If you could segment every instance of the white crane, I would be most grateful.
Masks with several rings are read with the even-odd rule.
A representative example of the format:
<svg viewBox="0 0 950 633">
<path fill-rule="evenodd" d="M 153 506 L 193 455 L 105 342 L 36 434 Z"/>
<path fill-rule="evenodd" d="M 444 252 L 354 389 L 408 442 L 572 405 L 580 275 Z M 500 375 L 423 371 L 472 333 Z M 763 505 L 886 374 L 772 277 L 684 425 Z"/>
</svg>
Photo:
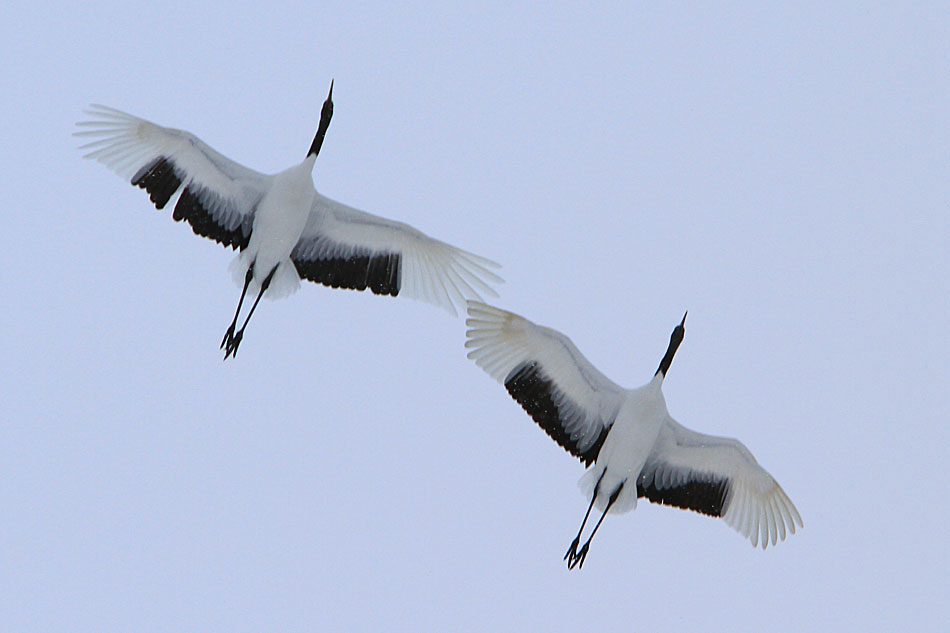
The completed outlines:
<svg viewBox="0 0 950 633">
<path fill-rule="evenodd" d="M 669 346 L 652 380 L 639 388 L 623 389 L 598 371 L 563 334 L 513 314 L 476 301 L 468 301 L 467 347 L 473 350 L 467 355 L 490 375 L 503 383 L 514 400 L 560 445 L 589 467 L 579 484 L 591 500 L 580 529 L 564 557 L 570 569 L 583 566 L 592 539 L 608 511 L 620 513 L 635 509 L 638 497 L 718 517 L 763 549 L 803 525 L 798 511 L 777 482 L 756 461 L 747 448 L 737 440 L 698 433 L 683 427 L 669 415 L 661 387 L 674 355 L 684 336 L 685 315 L 671 335 Z M 595 504 L 603 513 L 584 545 L 578 550 L 583 529 Z"/>
<path fill-rule="evenodd" d="M 180 190 L 172 216 L 176 221 L 187 220 L 195 233 L 241 251 L 231 267 L 233 277 L 243 288 L 235 315 L 221 343 L 226 357 L 236 354 L 248 322 L 263 294 L 275 299 L 295 292 L 301 278 L 337 288 L 367 289 L 378 295 L 402 295 L 435 303 L 455 315 L 466 298 L 480 298 L 480 293 L 497 296 L 490 284 L 502 281 L 491 269 L 499 267 L 496 263 L 429 237 L 406 224 L 377 217 L 329 199 L 315 190 L 311 173 L 333 113 L 332 84 L 322 108 L 319 127 L 304 161 L 272 176 L 261 174 L 228 159 L 188 132 L 160 126 L 106 106 L 94 105 L 86 112 L 93 117 L 76 125 L 87 128 L 74 134 L 95 139 L 82 146 L 86 158 L 94 158 L 147 191 L 156 207 L 161 210 Z M 248 290 L 257 296 L 240 330 L 234 331 Z"/>
</svg>

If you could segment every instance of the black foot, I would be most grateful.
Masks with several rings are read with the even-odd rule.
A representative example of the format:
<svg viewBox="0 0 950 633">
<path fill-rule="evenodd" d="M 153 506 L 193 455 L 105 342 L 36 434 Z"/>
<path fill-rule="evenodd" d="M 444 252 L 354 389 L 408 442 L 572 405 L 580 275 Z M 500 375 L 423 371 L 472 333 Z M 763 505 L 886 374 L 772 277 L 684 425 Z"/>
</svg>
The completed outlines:
<svg viewBox="0 0 950 633">
<path fill-rule="evenodd" d="M 225 351 L 225 355 L 224 360 L 227 360 L 228 356 L 236 357 L 236 353 L 240 343 L 243 337 L 243 329 L 232 336 L 231 341 L 228 341 Z"/>
<path fill-rule="evenodd" d="M 229 327 L 225 334 L 219 347 L 219 349 L 223 349 L 227 346 L 230 347 L 234 335 L 235 323 L 232 323 Z"/>
<path fill-rule="evenodd" d="M 579 552 L 571 556 L 568 561 L 568 569 L 574 569 L 576 566 L 578 569 L 582 568 L 584 561 L 589 550 L 590 541 L 584 544 L 584 545 Z"/>
<path fill-rule="evenodd" d="M 577 536 L 571 544 L 564 557 L 564 560 L 572 561 L 576 558 L 577 554 L 577 549 L 579 545 L 580 535 Z"/>
</svg>

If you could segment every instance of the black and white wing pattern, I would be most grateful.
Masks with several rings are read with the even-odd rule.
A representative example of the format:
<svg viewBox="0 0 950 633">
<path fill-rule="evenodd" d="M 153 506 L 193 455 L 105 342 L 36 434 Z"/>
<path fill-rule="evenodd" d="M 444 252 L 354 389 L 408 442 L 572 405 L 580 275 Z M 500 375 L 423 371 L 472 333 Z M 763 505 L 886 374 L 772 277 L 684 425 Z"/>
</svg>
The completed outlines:
<svg viewBox="0 0 950 633">
<path fill-rule="evenodd" d="M 187 220 L 195 233 L 236 249 L 244 249 L 249 242 L 256 205 L 271 185 L 271 177 L 249 169 L 225 157 L 188 132 L 163 127 L 106 106 L 92 105 L 88 111 L 90 119 L 76 124 L 84 129 L 74 135 L 93 139 L 79 148 L 89 151 L 83 157 L 95 159 L 129 180 L 132 185 L 145 189 L 158 209 L 162 209 L 177 192 L 182 190 L 173 212 L 174 220 Z"/>
<path fill-rule="evenodd" d="M 787 532 L 794 533 L 803 523 L 797 509 L 777 482 L 757 462 L 749 450 L 739 440 L 697 433 L 684 427 L 668 416 L 638 481 L 638 496 L 647 498 L 651 501 L 695 511 L 724 519 L 727 524 L 749 539 L 754 547 L 760 543 L 763 549 L 785 539 Z"/>
<path fill-rule="evenodd" d="M 376 294 L 407 297 L 426 301 L 440 306 L 455 315 L 466 299 L 481 299 L 483 295 L 498 296 L 490 284 L 503 282 L 492 270 L 499 268 L 498 264 L 430 237 L 406 224 L 381 218 L 337 202 L 317 193 L 301 237 L 290 256 L 301 278 L 333 287 L 361 290 L 368 288 Z"/>
<path fill-rule="evenodd" d="M 552 439 L 587 465 L 595 461 L 605 438 L 618 413 L 624 397 L 624 389 L 607 378 L 588 361 L 568 338 L 555 330 L 537 325 L 515 314 L 473 301 L 468 301 L 468 311 L 466 348 L 472 348 L 468 356 L 494 378 L 504 384 L 510 394 Z"/>
</svg>

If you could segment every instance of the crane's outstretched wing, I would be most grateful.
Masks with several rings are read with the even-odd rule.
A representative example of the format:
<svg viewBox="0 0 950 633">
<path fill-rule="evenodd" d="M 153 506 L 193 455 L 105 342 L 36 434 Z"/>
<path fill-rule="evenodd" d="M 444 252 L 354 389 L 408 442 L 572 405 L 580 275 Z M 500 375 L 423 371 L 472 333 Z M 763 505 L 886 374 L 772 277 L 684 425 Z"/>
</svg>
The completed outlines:
<svg viewBox="0 0 950 633">
<path fill-rule="evenodd" d="M 250 238 L 254 212 L 258 202 L 270 186 L 272 177 L 256 172 L 228 159 L 188 132 L 163 127 L 106 106 L 92 105 L 87 112 L 92 118 L 76 124 L 84 129 L 74 135 L 94 139 L 79 148 L 89 150 L 83 157 L 95 159 L 147 191 L 156 207 L 161 210 L 177 192 L 182 189 L 173 213 L 175 221 L 187 220 L 195 233 L 236 249 L 245 249 Z"/>
<path fill-rule="evenodd" d="M 454 314 L 467 298 L 480 299 L 482 295 L 498 296 L 490 284 L 503 282 L 492 270 L 500 267 L 496 263 L 427 236 L 406 224 L 381 218 L 337 202 L 317 193 L 302 235 L 290 256 L 301 278 L 333 287 L 362 290 L 369 288 L 376 294 L 397 296 L 402 295 L 436 304 Z"/>
<path fill-rule="evenodd" d="M 481 303 L 469 301 L 466 348 L 473 348 L 467 355 L 491 376 L 503 383 L 511 395 L 552 439 L 587 465 L 595 460 L 609 429 L 616 417 L 623 399 L 624 390 L 601 373 L 587 360 L 567 337 L 552 329 L 539 326 L 515 314 Z"/>
<path fill-rule="evenodd" d="M 638 495 L 651 501 L 695 511 L 724 519 L 727 524 L 749 539 L 754 547 L 760 543 L 763 549 L 785 539 L 787 531 L 792 533 L 803 524 L 797 509 L 777 482 L 760 466 L 747 448 L 738 440 L 693 432 L 668 417 L 638 480 Z"/>
</svg>

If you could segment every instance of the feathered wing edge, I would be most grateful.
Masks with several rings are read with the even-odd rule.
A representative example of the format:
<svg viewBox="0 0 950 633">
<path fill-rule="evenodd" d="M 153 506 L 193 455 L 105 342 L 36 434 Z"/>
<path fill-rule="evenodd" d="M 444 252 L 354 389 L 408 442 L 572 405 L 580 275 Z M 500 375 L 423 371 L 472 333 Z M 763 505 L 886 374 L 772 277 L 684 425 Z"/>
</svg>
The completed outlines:
<svg viewBox="0 0 950 633">
<path fill-rule="evenodd" d="M 271 178 L 243 166 L 222 155 L 190 133 L 160 126 L 121 111 L 101 105 L 92 105 L 86 112 L 91 118 L 76 124 L 82 129 L 73 135 L 91 140 L 79 148 L 86 151 L 83 157 L 97 160 L 136 186 L 145 189 L 158 209 L 162 209 L 180 191 L 172 216 L 176 221 L 187 220 L 195 233 L 236 249 L 244 250 L 250 238 L 254 210 Z"/>
<path fill-rule="evenodd" d="M 456 316 L 466 299 L 481 299 L 483 295 L 498 296 L 492 285 L 504 282 L 493 270 L 500 267 L 497 263 L 427 236 L 409 225 L 372 215 L 317 194 L 302 236 L 291 255 L 303 278 L 330 286 L 357 289 L 370 288 L 374 293 L 413 298 L 437 305 Z"/>
<path fill-rule="evenodd" d="M 750 540 L 754 547 L 760 545 L 764 550 L 770 543 L 774 545 L 804 525 L 798 510 L 778 483 L 762 468 L 744 445 L 735 439 L 706 435 L 689 430 L 669 417 L 638 480 L 638 491 L 642 490 L 650 500 L 721 517 L 731 527 Z M 716 495 L 720 495 L 721 503 L 716 505 Z"/>
<path fill-rule="evenodd" d="M 549 328 L 543 328 L 515 314 L 475 301 L 468 301 L 468 311 L 466 348 L 472 349 L 467 355 L 488 374 L 503 384 L 512 396 L 552 439 L 587 465 L 594 461 L 620 406 L 623 390 L 593 367 L 567 337 Z"/>
</svg>

